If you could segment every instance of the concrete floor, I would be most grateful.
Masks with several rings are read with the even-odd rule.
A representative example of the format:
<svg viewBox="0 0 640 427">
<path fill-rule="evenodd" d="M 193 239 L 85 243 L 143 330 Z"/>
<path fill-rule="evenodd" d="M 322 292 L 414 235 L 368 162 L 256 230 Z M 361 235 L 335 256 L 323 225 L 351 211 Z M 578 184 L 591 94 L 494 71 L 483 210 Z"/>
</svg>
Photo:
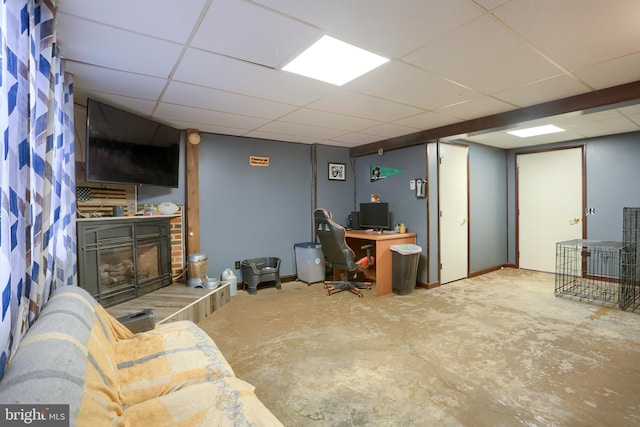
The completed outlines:
<svg viewBox="0 0 640 427">
<path fill-rule="evenodd" d="M 506 269 L 428 290 L 417 289 L 410 295 L 375 296 L 371 290 L 361 299 L 345 292 L 327 297 L 321 284 L 283 283 L 282 290 L 261 287 L 253 297 L 242 291 L 200 324 L 216 342 L 239 377 L 255 385 L 258 397 L 287 426 L 515 426 L 640 426 L 640 314 L 554 296 L 554 275 L 523 270 Z"/>
</svg>

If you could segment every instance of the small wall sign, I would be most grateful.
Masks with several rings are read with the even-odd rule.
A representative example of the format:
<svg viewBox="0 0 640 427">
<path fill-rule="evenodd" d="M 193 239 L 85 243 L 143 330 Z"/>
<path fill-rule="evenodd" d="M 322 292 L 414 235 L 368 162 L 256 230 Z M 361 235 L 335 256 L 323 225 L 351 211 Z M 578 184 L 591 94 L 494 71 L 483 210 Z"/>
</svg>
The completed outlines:
<svg viewBox="0 0 640 427">
<path fill-rule="evenodd" d="M 269 165 L 270 158 L 265 156 L 250 156 L 249 158 L 249 162 L 251 166 L 266 167 L 270 166 Z"/>
</svg>

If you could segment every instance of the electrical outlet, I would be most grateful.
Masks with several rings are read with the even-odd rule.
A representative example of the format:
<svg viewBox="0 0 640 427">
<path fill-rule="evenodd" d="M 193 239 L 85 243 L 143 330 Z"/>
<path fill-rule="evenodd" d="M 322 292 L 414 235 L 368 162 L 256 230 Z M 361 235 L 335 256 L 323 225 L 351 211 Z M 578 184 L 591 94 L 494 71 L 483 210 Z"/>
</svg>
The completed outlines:
<svg viewBox="0 0 640 427">
<path fill-rule="evenodd" d="M 237 270 L 241 268 L 241 262 L 239 261 L 235 261 L 235 269 Z"/>
</svg>

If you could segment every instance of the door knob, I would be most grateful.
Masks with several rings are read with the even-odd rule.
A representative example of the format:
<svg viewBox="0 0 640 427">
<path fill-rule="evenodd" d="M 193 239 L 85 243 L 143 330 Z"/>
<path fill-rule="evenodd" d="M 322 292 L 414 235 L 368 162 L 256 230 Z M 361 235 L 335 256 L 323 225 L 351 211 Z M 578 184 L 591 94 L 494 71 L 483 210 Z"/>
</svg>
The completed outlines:
<svg viewBox="0 0 640 427">
<path fill-rule="evenodd" d="M 580 222 L 580 218 L 578 217 L 577 217 L 570 219 L 569 222 L 570 225 L 574 225 Z"/>
</svg>

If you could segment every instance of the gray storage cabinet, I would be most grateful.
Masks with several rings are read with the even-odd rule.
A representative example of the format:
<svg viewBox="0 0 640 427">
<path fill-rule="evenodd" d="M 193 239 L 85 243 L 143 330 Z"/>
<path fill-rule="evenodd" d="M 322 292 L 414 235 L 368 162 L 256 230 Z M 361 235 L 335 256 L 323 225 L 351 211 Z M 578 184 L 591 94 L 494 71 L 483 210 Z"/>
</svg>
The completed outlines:
<svg viewBox="0 0 640 427">
<path fill-rule="evenodd" d="M 294 246 L 296 262 L 296 267 L 298 280 L 305 282 L 309 285 L 309 284 L 317 282 L 323 282 L 325 279 L 325 264 L 323 252 L 319 243 L 311 242 L 306 242 L 302 243 L 296 243 Z"/>
</svg>

